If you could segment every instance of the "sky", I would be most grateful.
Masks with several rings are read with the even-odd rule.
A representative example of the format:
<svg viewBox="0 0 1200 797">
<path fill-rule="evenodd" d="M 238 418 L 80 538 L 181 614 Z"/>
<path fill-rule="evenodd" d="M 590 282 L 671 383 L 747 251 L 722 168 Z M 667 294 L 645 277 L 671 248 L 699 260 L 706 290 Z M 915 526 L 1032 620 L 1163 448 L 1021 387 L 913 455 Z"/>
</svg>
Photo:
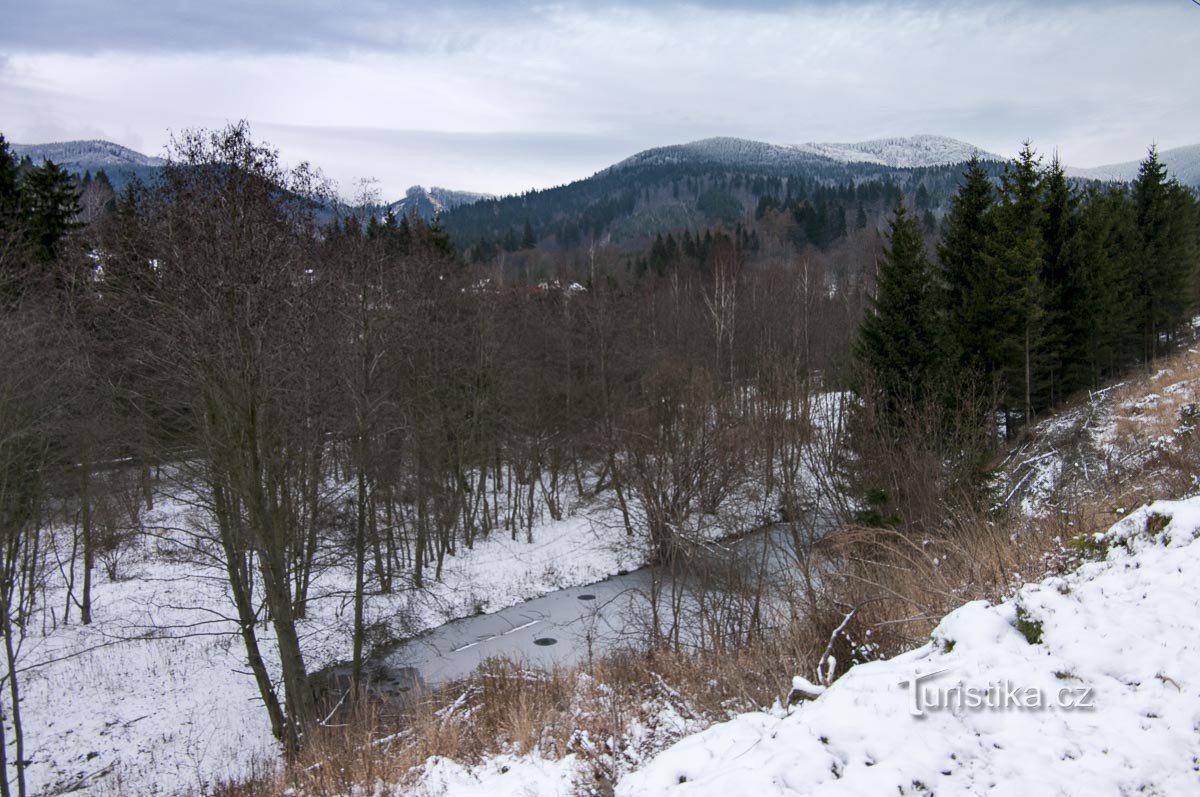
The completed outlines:
<svg viewBox="0 0 1200 797">
<path fill-rule="evenodd" d="M 0 0 L 0 133 L 20 144 L 101 137 L 152 155 L 164 155 L 171 133 L 247 119 L 255 136 L 277 147 L 286 163 L 309 162 L 321 168 L 345 197 L 398 198 L 412 184 L 507 194 L 582 178 L 641 150 L 713 136 L 737 136 L 781 144 L 857 140 L 924 133 L 952 136 L 999 154 L 1013 154 L 1025 139 L 1076 167 L 1139 159 L 1153 142 L 1163 149 L 1200 142 L 1200 0 L 932 0 L 803 1 L 645 0 L 639 3 L 452 0 L 413 2 L 306 0 L 159 0 Z"/>
</svg>

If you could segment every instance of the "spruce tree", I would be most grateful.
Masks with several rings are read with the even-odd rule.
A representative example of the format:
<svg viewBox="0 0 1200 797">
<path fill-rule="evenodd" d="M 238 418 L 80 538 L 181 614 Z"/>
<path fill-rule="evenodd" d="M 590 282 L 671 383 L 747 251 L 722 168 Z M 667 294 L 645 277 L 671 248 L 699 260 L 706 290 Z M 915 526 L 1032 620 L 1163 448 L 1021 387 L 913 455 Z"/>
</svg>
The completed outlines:
<svg viewBox="0 0 1200 797">
<path fill-rule="evenodd" d="M 1067 272 L 1062 295 L 1062 305 L 1069 310 L 1064 320 L 1063 374 L 1065 382 L 1074 387 L 1094 387 L 1139 354 L 1139 329 L 1130 299 L 1135 290 L 1134 265 L 1138 234 L 1131 204 L 1124 189 L 1094 189 L 1085 194 L 1080 205 L 1075 234 L 1066 245 L 1063 255 Z"/>
<path fill-rule="evenodd" d="M 1063 167 L 1056 154 L 1042 178 L 1043 209 L 1041 223 L 1044 248 L 1041 278 L 1044 291 L 1045 322 L 1041 348 L 1039 375 L 1044 385 L 1040 401 L 1053 404 L 1062 399 L 1074 386 L 1064 379 L 1063 370 L 1067 355 L 1070 317 L 1075 310 L 1068 281 L 1073 271 L 1069 258 L 1071 254 L 1071 243 L 1077 234 L 1078 218 L 1078 200 L 1068 183 Z"/>
<path fill-rule="evenodd" d="M 1160 162 L 1156 149 L 1152 147 L 1146 160 L 1142 163 L 1133 186 L 1133 200 L 1140 240 L 1138 310 L 1142 320 L 1144 356 L 1151 360 L 1169 344 L 1178 327 L 1186 318 L 1190 303 L 1188 287 L 1196 266 L 1196 242 L 1195 203 L 1191 195 L 1174 180 L 1167 177 L 1166 167 Z"/>
<path fill-rule="evenodd" d="M 961 367 L 975 369 L 981 368 L 984 352 L 980 332 L 985 307 L 975 305 L 976 296 L 986 300 L 986 293 L 975 289 L 983 274 L 983 254 L 987 242 L 994 232 L 994 221 L 991 214 L 995 203 L 995 193 L 990 179 L 977 156 L 968 162 L 962 186 L 951 201 L 950 208 L 943 225 L 943 234 L 938 253 L 945 290 L 948 334 Z"/>
<path fill-rule="evenodd" d="M 1043 212 L 1039 158 L 1027 141 L 1016 158 L 1008 167 L 1002 177 L 999 200 L 994 213 L 996 227 L 986 244 L 983 256 L 984 279 L 977 281 L 972 303 L 977 306 L 988 303 L 981 332 L 984 340 L 984 359 L 992 375 L 1001 385 L 1006 421 L 1006 434 L 1011 436 L 1013 412 L 1019 413 L 1027 425 L 1033 418 L 1037 355 L 1043 340 L 1045 313 L 1042 274 L 1044 255 Z"/>
<path fill-rule="evenodd" d="M 898 206 L 890 225 L 890 240 L 878 273 L 878 283 L 872 311 L 863 322 L 857 347 L 857 354 L 868 370 L 876 387 L 885 394 L 888 408 L 895 409 L 935 397 L 941 385 L 946 363 L 945 329 L 941 315 L 942 299 L 938 276 L 926 252 L 920 227 L 902 206 Z"/>
<path fill-rule="evenodd" d="M 79 194 L 72 176 L 51 161 L 47 161 L 42 165 L 25 174 L 20 183 L 20 199 L 29 239 L 36 257 L 44 261 L 51 260 L 57 255 L 62 239 L 78 225 L 75 220 L 80 211 Z"/>
</svg>

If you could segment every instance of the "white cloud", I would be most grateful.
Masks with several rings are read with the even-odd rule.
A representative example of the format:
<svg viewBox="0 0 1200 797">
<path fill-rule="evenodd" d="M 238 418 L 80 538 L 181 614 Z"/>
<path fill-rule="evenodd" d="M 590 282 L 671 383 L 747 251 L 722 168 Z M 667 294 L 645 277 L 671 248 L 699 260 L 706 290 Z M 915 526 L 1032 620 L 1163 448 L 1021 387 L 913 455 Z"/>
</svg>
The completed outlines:
<svg viewBox="0 0 1200 797">
<path fill-rule="evenodd" d="M 871 2 L 739 9 L 721 5 L 662 5 L 651 8 L 548 6 L 526 14 L 491 15 L 484 6 L 452 8 L 426 16 L 393 15 L 393 30 L 377 32 L 376 41 L 414 41 L 427 29 L 426 47 L 273 48 L 266 53 L 183 47 L 177 52 L 131 45 L 111 51 L 14 50 L 0 76 L 6 136 L 18 141 L 102 135 L 157 152 L 168 130 L 246 117 L 290 159 L 310 158 L 348 189 L 359 176 L 378 176 L 384 195 L 398 195 L 412 182 L 505 192 L 582 177 L 638 149 L 714 135 L 738 135 L 783 143 L 929 132 L 961 137 L 992 151 L 1011 152 L 1027 137 L 1045 151 L 1057 146 L 1068 163 L 1083 165 L 1138 157 L 1152 140 L 1166 147 L 1194 143 L 1200 116 L 1194 102 L 1195 53 L 1200 51 L 1200 10 L 1188 4 L 934 4 Z"/>
</svg>

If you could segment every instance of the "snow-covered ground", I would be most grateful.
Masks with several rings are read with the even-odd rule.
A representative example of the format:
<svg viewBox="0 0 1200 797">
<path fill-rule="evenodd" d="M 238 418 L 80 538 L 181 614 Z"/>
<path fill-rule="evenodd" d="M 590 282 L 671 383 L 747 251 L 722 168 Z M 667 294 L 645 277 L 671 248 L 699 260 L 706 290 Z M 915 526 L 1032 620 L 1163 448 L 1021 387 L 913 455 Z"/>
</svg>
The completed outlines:
<svg viewBox="0 0 1200 797">
<path fill-rule="evenodd" d="M 814 700 L 790 708 L 745 714 L 683 739 L 616 784 L 617 795 L 735 795 L 1014 794 L 1200 794 L 1200 498 L 1157 502 L 1135 512 L 1089 542 L 1107 554 L 1070 575 L 1027 585 L 1000 606 L 973 601 L 944 617 L 925 646 L 892 659 L 855 666 Z M 572 756 L 557 761 L 509 756 L 469 768 L 439 760 L 428 763 L 423 783 L 429 795 L 567 795 L 580 773 Z"/>
<path fill-rule="evenodd" d="M 1112 481 L 1120 481 L 1130 474 L 1143 474 L 1141 481 L 1152 483 L 1158 480 L 1145 477 L 1157 468 L 1171 469 L 1170 460 L 1186 461 L 1185 449 L 1194 445 L 1194 429 L 1200 421 L 1200 349 L 1187 349 L 1163 360 L 1155 372 L 1090 393 L 1070 406 L 1036 425 L 1026 443 L 1014 449 L 1000 468 L 994 487 L 1000 505 L 1019 508 L 1027 516 L 1044 515 L 1054 510 L 1062 496 L 1093 494 L 1110 489 Z M 1200 487 L 1196 481 L 1175 490 L 1178 495 Z M 1133 506 L 1157 494 L 1144 494 Z M 1193 328 L 1200 331 L 1200 318 L 1193 320 Z"/>
<path fill-rule="evenodd" d="M 94 621 L 90 626 L 79 626 L 77 611 L 68 625 L 57 624 L 68 597 L 63 586 L 52 586 L 22 648 L 22 705 L 31 793 L 44 795 L 81 787 L 87 794 L 171 794 L 188 789 L 202 794 L 215 780 L 248 774 L 253 767 L 277 760 L 278 753 L 233 621 L 234 610 L 219 569 L 177 557 L 168 529 L 183 527 L 192 511 L 185 501 L 160 499 L 142 519 L 148 530 L 160 529 L 167 541 L 144 539 L 113 582 L 100 566 L 95 570 Z M 500 532 L 447 560 L 442 578 L 422 590 L 402 589 L 391 595 L 371 595 L 367 605 L 367 623 L 380 623 L 393 635 L 413 634 L 455 618 L 496 610 L 561 588 L 591 583 L 644 563 L 643 553 L 627 539 L 618 517 L 604 505 L 576 506 L 576 514 L 534 525 L 532 543 Z M 308 618 L 300 624 L 309 671 L 351 656 L 352 575 L 348 568 L 333 568 L 321 574 L 312 587 Z M 270 628 L 259 626 L 260 640 L 270 668 L 279 673 Z"/>
</svg>

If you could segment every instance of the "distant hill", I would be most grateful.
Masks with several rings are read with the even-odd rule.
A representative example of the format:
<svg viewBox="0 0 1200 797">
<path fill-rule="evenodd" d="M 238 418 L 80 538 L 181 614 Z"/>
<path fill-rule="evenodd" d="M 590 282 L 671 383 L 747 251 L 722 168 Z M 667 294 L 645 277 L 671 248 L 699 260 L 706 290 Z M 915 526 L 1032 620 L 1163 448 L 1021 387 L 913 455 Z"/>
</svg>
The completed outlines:
<svg viewBox="0 0 1200 797">
<path fill-rule="evenodd" d="M 28 157 L 37 165 L 49 159 L 73 174 L 95 173 L 103 170 L 118 191 L 134 178 L 149 181 L 165 163 L 163 159 L 146 155 L 114 143 L 101 140 L 89 140 L 34 144 L 11 144 L 10 148 L 18 158 Z"/>
<path fill-rule="evenodd" d="M 447 189 L 435 186 L 428 189 L 418 185 L 409 188 L 404 198 L 390 204 L 387 209 L 398 217 L 414 213 L 428 222 L 438 215 L 448 210 L 477 202 L 484 199 L 493 199 L 492 195 Z"/>
<path fill-rule="evenodd" d="M 1183 184 L 1200 189 L 1200 144 L 1159 151 L 1159 158 L 1167 168 L 1170 175 Z M 1068 174 L 1079 178 L 1112 181 L 1131 181 L 1136 178 L 1141 160 L 1088 168 L 1068 168 Z"/>
</svg>

